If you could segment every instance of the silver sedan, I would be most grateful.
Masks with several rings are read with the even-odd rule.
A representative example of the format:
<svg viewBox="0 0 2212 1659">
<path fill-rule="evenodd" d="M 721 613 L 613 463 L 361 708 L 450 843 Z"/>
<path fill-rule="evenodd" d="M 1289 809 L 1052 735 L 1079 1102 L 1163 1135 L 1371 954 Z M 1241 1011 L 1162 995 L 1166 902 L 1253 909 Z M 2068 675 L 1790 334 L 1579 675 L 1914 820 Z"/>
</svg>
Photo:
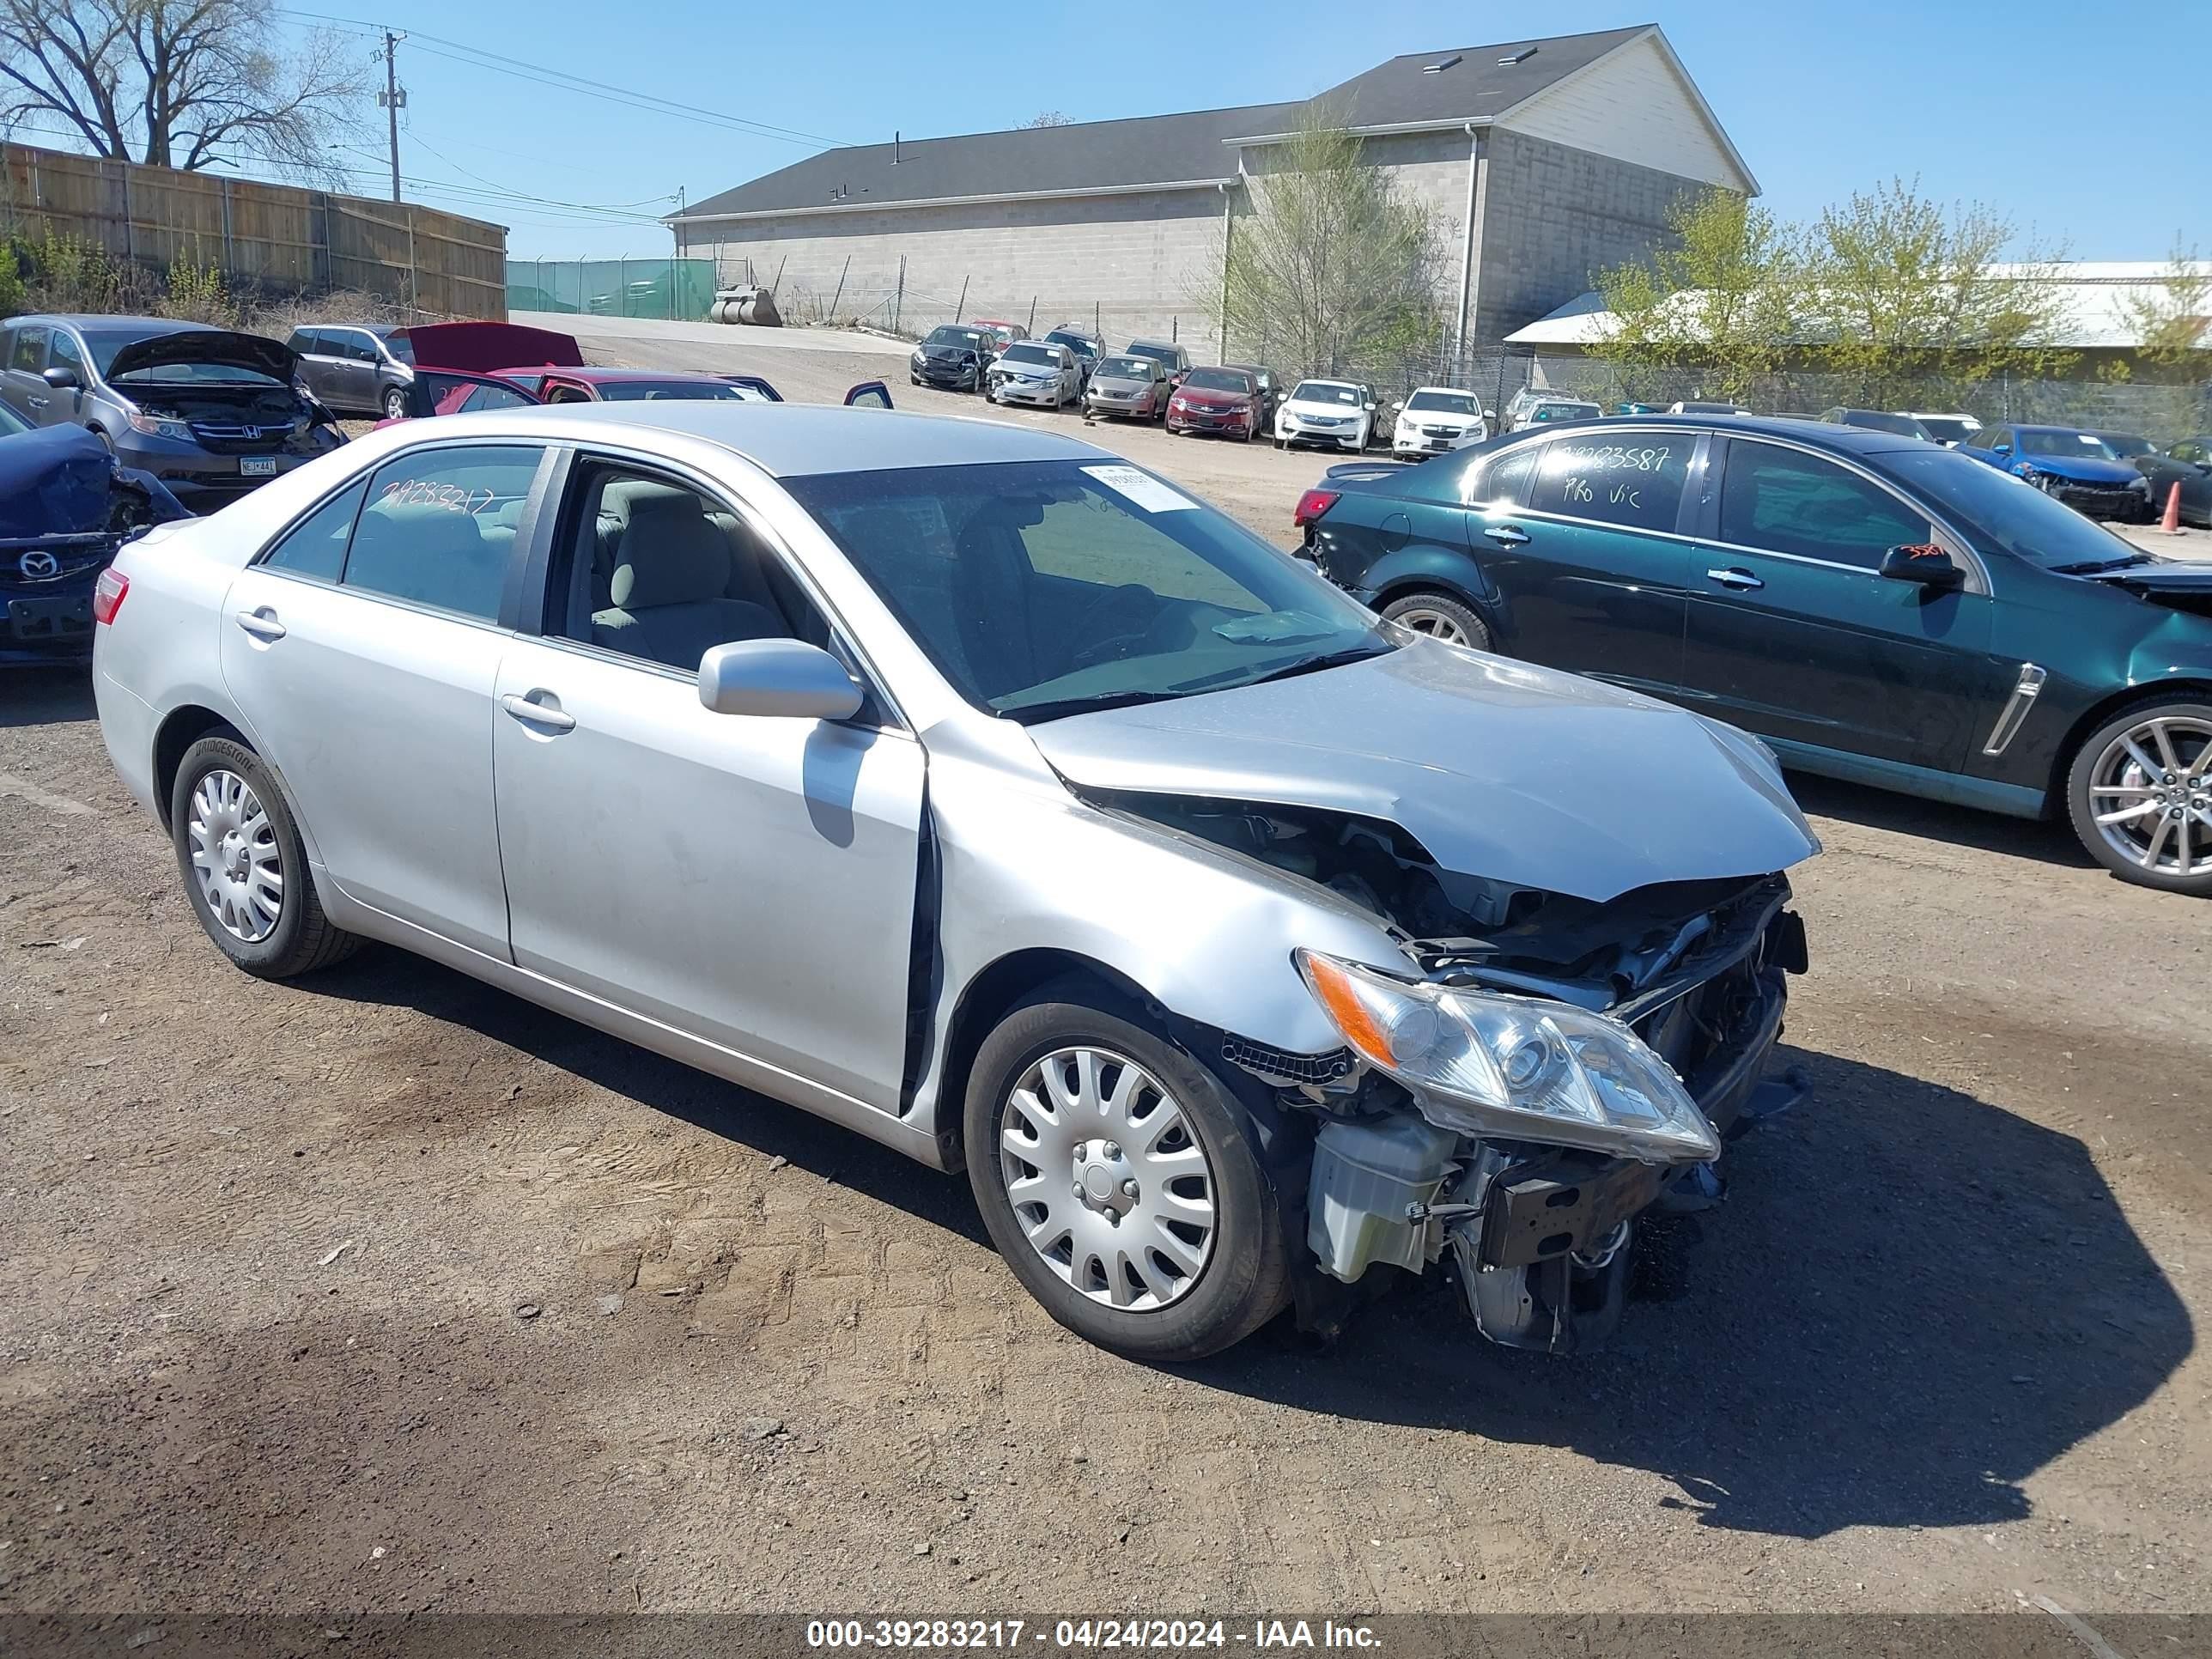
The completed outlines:
<svg viewBox="0 0 2212 1659">
<path fill-rule="evenodd" d="M 1760 1074 L 1803 944 L 1783 872 L 1815 848 L 1767 753 L 1733 730 L 1628 693 L 1402 634 L 1175 485 L 1090 446 L 1045 432 L 872 410 L 663 402 L 504 410 L 386 428 L 205 519 L 155 530 L 121 554 L 96 598 L 95 688 L 106 745 L 123 778 L 172 839 L 184 888 L 210 940 L 240 969 L 275 979 L 331 967 L 367 939 L 419 954 L 968 1176 L 1013 1274 L 1064 1325 L 1126 1354 L 1180 1361 L 1222 1349 L 1289 1306 L 1308 1327 L 1339 1325 L 1376 1273 L 1418 1277 L 1454 1260 L 1471 1315 L 1494 1340 L 1557 1351 L 1595 1342 L 1615 1313 L 1637 1216 L 1713 1192 L 1722 1133 L 1774 1103 Z"/>
</svg>

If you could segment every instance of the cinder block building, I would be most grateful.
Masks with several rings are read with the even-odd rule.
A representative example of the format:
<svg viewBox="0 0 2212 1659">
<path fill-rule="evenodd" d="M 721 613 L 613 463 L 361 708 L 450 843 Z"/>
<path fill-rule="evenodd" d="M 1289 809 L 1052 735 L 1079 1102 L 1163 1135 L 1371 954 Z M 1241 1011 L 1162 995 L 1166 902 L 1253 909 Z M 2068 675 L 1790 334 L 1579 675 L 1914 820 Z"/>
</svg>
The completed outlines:
<svg viewBox="0 0 2212 1659">
<path fill-rule="evenodd" d="M 721 283 L 771 283 L 787 317 L 863 316 L 915 331 L 955 317 L 999 316 L 1045 328 L 1072 320 L 1097 325 L 1115 345 L 1135 335 L 1182 339 L 1202 359 L 1219 349 L 1218 293 L 1224 221 L 1251 210 L 1254 182 L 1313 102 L 1363 137 L 1363 157 L 1427 204 L 1447 234 L 1453 337 L 1467 348 L 1490 345 L 1591 287 L 1593 271 L 1643 253 L 1665 235 L 1665 210 L 1680 193 L 1715 185 L 1756 195 L 1758 184 L 1657 26 L 1410 54 L 1387 61 L 1308 100 L 833 149 L 689 206 L 668 220 L 683 254 L 715 256 Z"/>
</svg>

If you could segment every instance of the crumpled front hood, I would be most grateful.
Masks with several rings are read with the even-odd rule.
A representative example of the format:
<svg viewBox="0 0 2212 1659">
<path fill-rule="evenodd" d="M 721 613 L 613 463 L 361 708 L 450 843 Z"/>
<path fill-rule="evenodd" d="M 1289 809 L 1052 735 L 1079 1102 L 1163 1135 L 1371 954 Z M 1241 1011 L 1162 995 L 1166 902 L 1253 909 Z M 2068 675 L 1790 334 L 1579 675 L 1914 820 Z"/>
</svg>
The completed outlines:
<svg viewBox="0 0 2212 1659">
<path fill-rule="evenodd" d="M 2052 474 L 2074 482 L 2107 486 L 2132 487 L 2141 475 L 2132 465 L 2118 461 L 2078 456 L 2031 454 L 2020 457 L 2014 462 L 2015 469 L 2024 465 L 2038 471 Z"/>
<path fill-rule="evenodd" d="M 1030 733 L 1051 765 L 1078 788 L 1156 793 L 1335 810 L 1392 822 L 1415 836 L 1447 870 L 1601 902 L 1655 883 L 1765 874 L 1797 864 L 1820 847 L 1760 746 L 1732 728 L 1595 681 L 1470 653 L 1425 639 L 1364 662 L 1269 684 L 1042 722 Z"/>
<path fill-rule="evenodd" d="M 2212 597 L 2212 562 L 2175 560 L 2154 557 L 2148 562 L 2087 574 L 2087 580 L 2150 594 L 2200 595 Z"/>
</svg>

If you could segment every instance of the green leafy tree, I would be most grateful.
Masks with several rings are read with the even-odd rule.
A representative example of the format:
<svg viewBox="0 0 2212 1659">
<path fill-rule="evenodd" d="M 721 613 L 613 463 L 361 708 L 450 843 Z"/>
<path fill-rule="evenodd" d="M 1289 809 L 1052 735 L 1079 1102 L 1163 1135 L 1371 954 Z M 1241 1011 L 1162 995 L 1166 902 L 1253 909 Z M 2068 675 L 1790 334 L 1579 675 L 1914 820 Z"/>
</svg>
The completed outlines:
<svg viewBox="0 0 2212 1659">
<path fill-rule="evenodd" d="M 1223 317 L 1224 337 L 1243 352 L 1261 353 L 1294 375 L 1336 372 L 1434 345 L 1442 323 L 1439 236 L 1430 213 L 1407 195 L 1389 173 L 1364 161 L 1361 142 L 1328 112 L 1310 110 L 1297 130 L 1264 154 L 1263 170 L 1251 178 L 1249 210 L 1224 220 L 1209 271 L 1194 282 L 1194 299 Z"/>
<path fill-rule="evenodd" d="M 2136 357 L 2155 370 L 2179 371 L 2178 379 L 2201 380 L 2212 372 L 2212 264 L 2200 260 L 2194 246 L 2185 250 L 2178 238 L 2166 270 L 2156 282 L 2130 295 L 2120 306 L 2121 313 L 2139 343 Z"/>
<path fill-rule="evenodd" d="M 1980 204 L 1945 206 L 1921 194 L 1917 183 L 1895 179 L 1824 210 L 1810 229 L 1806 275 L 1816 298 L 1817 362 L 1842 378 L 1852 397 L 1877 407 L 1893 404 L 1935 380 L 1964 389 L 2002 373 L 2030 377 L 2063 374 L 2077 356 L 2061 345 L 2066 324 L 2065 297 L 2050 257 L 1999 263 L 2018 239 L 2014 222 Z"/>
<path fill-rule="evenodd" d="M 1689 371 L 1706 397 L 1749 402 L 1799 342 L 1803 323 L 1802 236 L 1764 208 L 1732 191 L 1718 189 L 1677 198 L 1667 213 L 1670 239 L 1647 258 L 1599 272 L 1596 283 L 1613 319 L 1610 331 L 1592 352 L 1612 367 L 1624 390 L 1638 395 Z"/>
</svg>

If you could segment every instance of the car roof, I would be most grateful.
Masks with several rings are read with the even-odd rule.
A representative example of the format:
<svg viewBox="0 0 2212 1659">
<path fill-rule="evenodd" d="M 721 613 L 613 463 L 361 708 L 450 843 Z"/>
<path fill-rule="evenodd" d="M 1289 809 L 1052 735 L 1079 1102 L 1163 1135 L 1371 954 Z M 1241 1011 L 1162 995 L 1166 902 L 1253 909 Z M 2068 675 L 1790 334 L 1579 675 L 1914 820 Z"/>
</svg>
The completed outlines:
<svg viewBox="0 0 2212 1659">
<path fill-rule="evenodd" d="M 1927 446 L 1924 441 L 1901 434 L 1813 420 L 1777 416 L 1742 416 L 1687 413 L 1659 415 L 1601 416 L 1595 420 L 1545 423 L 1540 428 L 1525 428 L 1528 438 L 1584 428 L 1618 430 L 1624 425 L 1642 424 L 1650 426 L 1785 437 L 1798 443 L 1813 442 L 1838 451 L 1864 454 Z M 1516 430 L 1507 441 L 1522 441 L 1524 433 Z"/>
<path fill-rule="evenodd" d="M 1062 460 L 1106 461 L 1117 459 L 1102 448 L 1048 430 L 975 417 L 933 416 L 866 408 L 710 400 L 665 400 L 651 402 L 579 403 L 451 416 L 436 420 L 432 437 L 467 430 L 585 443 L 625 438 L 635 441 L 661 432 L 714 443 L 745 457 L 770 474 L 781 477 L 923 467 Z"/>
<path fill-rule="evenodd" d="M 2044 422 L 2012 422 L 2000 423 L 2009 426 L 2014 432 L 2051 432 L 2069 434 L 2095 433 L 2096 429 L 2083 426 Z"/>
<path fill-rule="evenodd" d="M 1408 396 L 1419 395 L 1425 392 L 1435 392 L 1479 398 L 1479 394 L 1468 389 L 1437 385 L 1430 385 L 1414 387 Z"/>
<path fill-rule="evenodd" d="M 706 371 L 679 369 L 665 370 L 629 367 L 595 366 L 570 366 L 538 364 L 511 367 L 487 372 L 501 375 L 537 374 L 550 377 L 558 375 L 593 384 L 633 382 L 731 384 L 726 376 Z"/>
<path fill-rule="evenodd" d="M 211 325 L 161 318 L 101 313 L 26 313 L 9 318 L 1 326 L 11 328 L 18 326 L 64 325 L 81 329 L 139 331 L 144 337 L 174 332 L 216 331 Z"/>
</svg>

